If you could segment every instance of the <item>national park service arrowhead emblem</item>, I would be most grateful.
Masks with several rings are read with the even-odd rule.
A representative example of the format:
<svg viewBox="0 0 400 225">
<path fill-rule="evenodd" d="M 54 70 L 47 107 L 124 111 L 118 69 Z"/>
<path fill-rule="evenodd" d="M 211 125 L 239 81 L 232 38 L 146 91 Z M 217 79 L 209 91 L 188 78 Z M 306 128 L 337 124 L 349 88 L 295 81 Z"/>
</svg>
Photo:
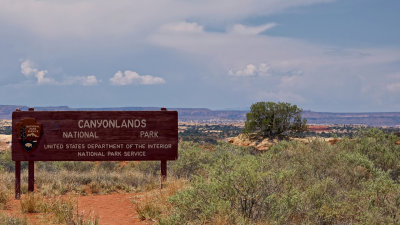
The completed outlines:
<svg viewBox="0 0 400 225">
<path fill-rule="evenodd" d="M 34 147 L 37 147 L 39 139 L 40 139 L 42 131 L 42 124 L 35 122 L 37 121 L 33 118 L 26 118 L 16 123 L 17 137 L 18 141 L 22 144 L 23 148 L 28 152 L 30 152 L 36 148 Z"/>
</svg>

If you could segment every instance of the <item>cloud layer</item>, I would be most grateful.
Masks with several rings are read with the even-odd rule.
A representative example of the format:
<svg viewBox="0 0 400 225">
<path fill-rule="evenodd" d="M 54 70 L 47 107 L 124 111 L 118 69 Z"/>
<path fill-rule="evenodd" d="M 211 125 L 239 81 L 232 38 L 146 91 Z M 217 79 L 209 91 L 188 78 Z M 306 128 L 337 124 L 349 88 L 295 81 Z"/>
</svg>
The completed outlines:
<svg viewBox="0 0 400 225">
<path fill-rule="evenodd" d="M 293 0 L 289 1 L 273 0 L 195 0 L 191 1 L 171 0 L 164 1 L 152 0 L 145 1 L 131 0 L 112 1 L 100 0 L 90 0 L 74 1 L 0 0 L 0 28 L 3 32 L 0 38 L 0 69 L 4 75 L 0 78 L 4 86 L 21 82 L 21 76 L 6 75 L 23 73 L 25 79 L 23 85 L 42 85 L 43 94 L 53 86 L 85 92 L 88 88 L 82 88 L 78 86 L 106 86 L 113 101 L 127 95 L 126 90 L 133 92 L 139 89 L 119 88 L 128 85 L 146 85 L 145 90 L 151 91 L 150 100 L 155 99 L 153 93 L 170 92 L 167 99 L 163 93 L 158 99 L 162 102 L 171 101 L 178 105 L 194 104 L 205 99 L 202 106 L 207 107 L 208 102 L 214 102 L 214 107 L 229 101 L 242 106 L 260 100 L 294 101 L 312 109 L 318 105 L 330 107 L 343 104 L 342 108 L 370 106 L 381 109 L 381 105 L 400 110 L 400 101 L 396 96 L 399 92 L 400 50 L 395 48 L 359 48 L 331 46 L 304 40 L 278 36 L 276 30 L 287 25 L 285 20 L 269 21 L 270 16 L 284 11 L 287 15 L 301 7 L 319 3 L 331 3 L 335 0 Z M 104 97 L 95 97 L 105 93 L 103 89 L 92 96 L 103 103 Z M 145 71 L 146 76 L 134 71 Z M 30 58 L 21 63 L 19 59 Z M 120 68 L 134 68 L 129 70 L 120 70 Z M 40 66 L 35 65 L 34 61 L 40 62 Z M 236 102 L 236 98 L 241 98 L 241 102 Z M 163 76 L 168 77 L 167 83 Z"/>
<path fill-rule="evenodd" d="M 6 0 L 0 0 L 0 20 L 21 28 L 26 29 L 40 36 L 52 38 L 57 37 L 75 37 L 84 38 L 100 36 L 123 36 L 135 34 L 141 34 L 147 30 L 171 21 L 183 21 L 189 18 L 192 18 L 207 24 L 220 23 L 231 20 L 239 20 L 245 18 L 249 15 L 255 16 L 259 15 L 263 16 L 273 14 L 292 7 L 309 5 L 317 3 L 332 2 L 332 0 L 293 0 L 289 1 L 273 0 L 237 0 L 233 1 L 229 0 L 198 0 L 192 1 L 170 0 L 166 1 L 150 0 L 143 1 L 135 0 L 108 1 L 104 0 L 96 0 L 70 1 L 66 0 L 54 1 L 19 0 L 20 1 Z"/>
<path fill-rule="evenodd" d="M 269 23 L 261 26 L 254 27 L 237 24 L 223 33 L 217 32 L 203 31 L 200 38 L 178 30 L 167 32 L 162 29 L 151 37 L 151 41 L 156 44 L 184 52 L 204 59 L 203 64 L 218 62 L 221 70 L 231 78 L 243 78 L 236 81 L 237 89 L 246 92 L 256 100 L 266 99 L 284 101 L 293 101 L 307 105 L 313 105 L 324 99 L 334 99 L 345 104 L 352 106 L 348 101 L 355 101 L 362 105 L 369 98 L 371 104 L 379 105 L 389 101 L 399 103 L 390 92 L 397 90 L 399 83 L 391 83 L 383 84 L 378 78 L 385 80 L 388 70 L 396 70 L 396 62 L 400 62 L 400 52 L 396 49 L 380 48 L 334 48 L 293 39 L 280 37 L 273 37 L 268 35 L 268 30 L 277 25 Z M 269 92 L 262 91 L 268 86 Z M 249 84 L 244 87 L 243 82 Z"/>
</svg>

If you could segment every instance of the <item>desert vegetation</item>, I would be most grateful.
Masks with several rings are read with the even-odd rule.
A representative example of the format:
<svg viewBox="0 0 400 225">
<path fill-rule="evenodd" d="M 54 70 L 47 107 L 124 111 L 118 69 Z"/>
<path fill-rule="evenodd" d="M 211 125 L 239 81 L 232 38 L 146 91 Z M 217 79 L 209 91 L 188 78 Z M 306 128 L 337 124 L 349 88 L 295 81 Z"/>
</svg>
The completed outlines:
<svg viewBox="0 0 400 225">
<path fill-rule="evenodd" d="M 139 199 L 131 203 L 137 205 L 136 212 L 141 218 L 159 224 L 400 224 L 400 147 L 396 143 L 398 137 L 378 129 L 359 130 L 353 138 L 342 137 L 336 144 L 332 145 L 320 139 L 313 139 L 308 142 L 292 141 L 281 141 L 266 151 L 259 151 L 249 147 L 240 147 L 224 142 L 206 146 L 190 142 L 180 142 L 179 147 L 179 159 L 168 163 L 168 181 L 163 190 L 159 189 L 160 162 L 37 162 L 35 174 L 37 187 L 34 195 L 27 195 L 27 165 L 22 163 L 22 190 L 24 194 L 20 202 L 22 212 L 28 213 L 36 210 L 56 224 L 98 224 L 96 218 L 79 214 L 75 209 L 74 200 L 63 196 L 85 195 L 118 192 L 140 192 Z M 10 151 L 0 153 L 0 208 L 7 208 L 7 204 L 13 196 L 14 180 L 14 164 L 11 160 Z M 26 219 L 0 213 L 0 224 L 28 224 Z"/>
<path fill-rule="evenodd" d="M 180 140 L 185 141 L 189 141 L 202 144 L 217 144 L 219 140 L 226 138 L 238 136 L 242 131 L 242 127 L 238 124 L 232 125 L 234 124 L 191 124 L 187 123 L 179 126 L 180 130 L 179 135 Z"/>
<path fill-rule="evenodd" d="M 256 151 L 250 148 L 237 147 L 221 142 L 212 150 L 188 143 L 180 143 L 180 158 L 171 168 L 175 175 L 190 180 L 189 185 L 167 199 L 164 204 L 169 205 L 169 210 L 156 217 L 159 224 L 400 224 L 400 147 L 395 144 L 397 137 L 383 132 L 377 129 L 361 130 L 354 139 L 344 138 L 333 146 L 317 138 L 309 143 L 284 140 L 267 151 Z"/>
<path fill-rule="evenodd" d="M 278 102 L 279 103 L 271 102 L 258 102 L 251 105 L 250 112 L 245 115 L 247 119 L 243 131 L 246 134 L 251 133 L 255 133 L 260 136 L 271 138 L 280 137 L 284 135 L 289 132 L 299 132 L 307 130 L 306 123 L 306 119 L 303 119 L 301 114 L 303 109 L 297 107 L 297 105 L 291 105 L 290 103 Z"/>
</svg>

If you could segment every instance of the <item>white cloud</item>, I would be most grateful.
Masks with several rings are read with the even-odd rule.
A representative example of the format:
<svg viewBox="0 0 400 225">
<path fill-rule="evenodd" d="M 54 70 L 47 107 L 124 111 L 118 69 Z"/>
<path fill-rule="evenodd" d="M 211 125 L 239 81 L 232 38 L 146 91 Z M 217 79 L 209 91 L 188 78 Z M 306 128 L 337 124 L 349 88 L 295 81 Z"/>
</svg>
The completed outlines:
<svg viewBox="0 0 400 225">
<path fill-rule="evenodd" d="M 259 66 L 258 70 L 260 70 L 258 71 L 264 74 L 267 73 L 270 69 L 269 65 L 268 67 L 267 64 L 263 63 L 262 62 Z"/>
<path fill-rule="evenodd" d="M 232 76 L 245 77 L 250 77 L 259 76 L 268 75 L 268 70 L 269 72 L 270 68 L 267 64 L 263 63 L 262 63 L 257 66 L 256 66 L 253 64 L 248 64 L 243 68 L 235 70 L 234 69 L 230 69 L 228 72 L 228 74 Z"/>
<path fill-rule="evenodd" d="M 21 63 L 21 73 L 27 77 L 28 77 L 32 75 L 37 79 L 37 83 L 39 84 L 43 84 L 55 82 L 51 78 L 45 77 L 48 72 L 47 70 L 41 70 L 37 69 L 35 65 L 32 61 L 28 60 L 26 60 Z"/>
<path fill-rule="evenodd" d="M 110 83 L 113 85 L 122 86 L 134 84 L 147 85 L 162 84 L 166 81 L 162 78 L 149 75 L 139 75 L 138 73 L 128 70 L 127 70 L 123 73 L 120 71 L 114 74 L 114 76 L 110 79 Z"/>
<path fill-rule="evenodd" d="M 83 86 L 94 86 L 99 84 L 100 82 L 97 78 L 97 77 L 93 75 L 88 75 L 90 76 L 76 76 L 68 77 L 63 81 L 58 83 L 61 85 L 72 85 L 77 84 Z"/>
<path fill-rule="evenodd" d="M 82 85 L 85 86 L 91 86 L 96 85 L 98 84 L 98 80 L 97 80 L 96 76 L 92 75 L 86 77 L 82 77 Z"/>
<path fill-rule="evenodd" d="M 34 68 L 34 66 L 33 62 L 30 61 L 30 60 L 26 60 L 21 63 L 21 70 L 22 74 L 26 75 L 24 76 L 29 76 L 33 74 L 38 69 Z"/>
<path fill-rule="evenodd" d="M 96 77 L 97 76 L 92 75 L 86 76 L 75 76 L 67 77 L 65 80 L 61 81 L 57 81 L 52 78 L 46 77 L 49 71 L 45 70 L 41 70 L 37 69 L 35 63 L 30 60 L 24 60 L 21 64 L 21 73 L 27 77 L 33 76 L 36 78 L 37 84 L 43 84 L 64 85 L 71 85 L 76 84 L 84 86 L 90 86 L 97 85 L 99 82 Z"/>
<path fill-rule="evenodd" d="M 243 67 L 239 69 L 230 69 L 228 70 L 228 74 L 232 76 L 243 77 L 259 77 L 264 76 L 264 77 L 273 75 L 284 76 L 286 77 L 286 79 L 291 76 L 300 75 L 304 72 L 298 69 L 295 69 L 295 66 L 291 66 L 290 64 L 286 65 L 285 64 L 287 63 L 283 62 L 274 62 L 274 67 L 269 63 L 249 64 L 248 64 Z"/>
<path fill-rule="evenodd" d="M 203 32 L 204 30 L 203 26 L 200 25 L 194 22 L 191 23 L 187 22 L 179 22 L 175 23 L 170 23 L 162 26 L 161 29 L 162 31 L 171 32 L 176 32 L 193 33 L 198 34 Z"/>
<path fill-rule="evenodd" d="M 234 25 L 230 31 L 231 33 L 243 35 L 254 35 L 259 34 L 263 32 L 276 26 L 276 24 L 274 23 L 270 23 L 260 26 L 247 26 L 240 24 L 238 24 Z"/>
</svg>

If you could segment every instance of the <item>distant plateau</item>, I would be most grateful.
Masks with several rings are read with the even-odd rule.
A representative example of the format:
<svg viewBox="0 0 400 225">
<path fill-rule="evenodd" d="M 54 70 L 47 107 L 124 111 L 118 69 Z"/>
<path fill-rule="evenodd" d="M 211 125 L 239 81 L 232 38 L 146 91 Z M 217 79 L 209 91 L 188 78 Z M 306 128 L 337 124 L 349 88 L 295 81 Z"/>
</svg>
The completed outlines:
<svg viewBox="0 0 400 225">
<path fill-rule="evenodd" d="M 308 124 L 339 124 L 360 125 L 386 127 L 400 127 L 400 112 L 376 112 L 354 113 L 339 113 L 325 112 L 303 111 L 303 117 L 307 119 Z M 179 119 L 180 122 L 214 123 L 220 123 L 241 122 L 245 121 L 247 111 L 241 110 L 212 110 L 205 108 L 168 108 L 168 110 L 174 110 L 178 111 Z M 124 107 L 102 108 L 73 108 L 66 106 L 51 106 L 49 107 L 34 107 L 36 111 L 133 111 L 151 111 L 160 110 L 161 107 Z M 12 116 L 12 112 L 18 108 L 26 112 L 30 107 L 18 105 L 0 105 L 0 119 L 10 120 Z"/>
</svg>

